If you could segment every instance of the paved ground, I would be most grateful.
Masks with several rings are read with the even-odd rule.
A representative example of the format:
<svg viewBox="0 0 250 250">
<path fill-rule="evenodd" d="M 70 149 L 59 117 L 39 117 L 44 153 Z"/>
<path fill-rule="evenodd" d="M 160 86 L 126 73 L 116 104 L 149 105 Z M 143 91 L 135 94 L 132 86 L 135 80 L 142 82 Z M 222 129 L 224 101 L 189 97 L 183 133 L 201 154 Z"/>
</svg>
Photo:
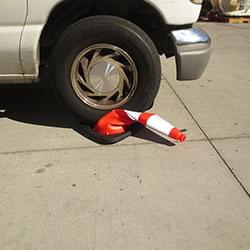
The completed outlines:
<svg viewBox="0 0 250 250">
<path fill-rule="evenodd" d="M 180 83 L 174 80 L 175 75 L 174 62 L 163 59 L 163 78 L 160 92 L 153 110 L 177 125 L 188 129 L 189 141 L 184 144 L 172 144 L 165 140 L 143 134 L 114 146 L 99 146 L 84 138 L 72 119 L 64 113 L 46 92 L 35 86 L 26 86 L 12 87 L 0 86 L 0 106 L 6 112 L 1 112 L 0 125 L 1 142 L 0 149 L 0 249 L 47 249 L 109 249 L 119 250 L 156 249 L 221 249 L 250 249 L 250 97 L 250 25 L 200 24 L 211 34 L 213 41 L 213 53 L 209 67 L 202 79 L 196 82 Z"/>
</svg>

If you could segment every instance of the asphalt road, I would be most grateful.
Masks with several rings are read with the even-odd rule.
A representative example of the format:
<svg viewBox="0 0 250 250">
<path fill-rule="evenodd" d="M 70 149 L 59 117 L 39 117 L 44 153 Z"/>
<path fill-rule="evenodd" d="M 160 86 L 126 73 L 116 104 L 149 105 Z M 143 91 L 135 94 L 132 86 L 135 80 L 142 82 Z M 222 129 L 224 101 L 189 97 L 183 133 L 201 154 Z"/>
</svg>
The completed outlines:
<svg viewBox="0 0 250 250">
<path fill-rule="evenodd" d="M 0 249 L 6 250 L 21 249 L 42 249 L 46 250 L 65 249 L 109 249 L 119 250 L 156 249 L 188 249 L 192 250 L 211 249 L 250 249 L 250 73 L 250 25 L 198 24 L 209 32 L 213 41 L 213 50 L 209 67 L 200 81 L 180 83 L 175 80 L 174 60 L 162 59 L 163 75 L 161 89 L 153 110 L 179 127 L 188 129 L 189 140 L 183 144 L 175 144 L 148 133 L 141 133 L 114 146 L 100 146 L 90 141 L 83 136 L 76 120 L 64 112 L 54 100 L 52 95 L 41 87 L 28 85 L 12 86 L 0 86 Z"/>
</svg>

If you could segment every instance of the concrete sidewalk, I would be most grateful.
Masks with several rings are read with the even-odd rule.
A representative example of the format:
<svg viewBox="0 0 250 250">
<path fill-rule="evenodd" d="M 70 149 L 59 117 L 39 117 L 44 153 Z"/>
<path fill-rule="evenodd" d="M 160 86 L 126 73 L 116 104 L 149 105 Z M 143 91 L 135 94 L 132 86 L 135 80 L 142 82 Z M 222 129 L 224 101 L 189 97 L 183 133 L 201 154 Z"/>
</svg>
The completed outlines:
<svg viewBox="0 0 250 250">
<path fill-rule="evenodd" d="M 198 24 L 209 32 L 213 41 L 213 52 L 210 64 L 203 78 L 199 81 L 182 83 L 175 80 L 175 71 L 174 60 L 162 59 L 163 69 L 163 78 L 160 92 L 153 110 L 174 123 L 178 127 L 188 129 L 189 142 L 182 144 L 174 144 L 150 135 L 141 134 L 114 146 L 99 146 L 83 137 L 69 116 L 65 114 L 47 93 L 34 86 L 0 86 L 0 109 L 6 109 L 6 113 L 0 113 L 0 246 L 2 250 L 13 249 L 61 249 L 112 249 L 116 250 L 159 249 L 188 249 L 193 250 L 212 249 L 250 249 L 250 122 L 250 25 Z"/>
</svg>

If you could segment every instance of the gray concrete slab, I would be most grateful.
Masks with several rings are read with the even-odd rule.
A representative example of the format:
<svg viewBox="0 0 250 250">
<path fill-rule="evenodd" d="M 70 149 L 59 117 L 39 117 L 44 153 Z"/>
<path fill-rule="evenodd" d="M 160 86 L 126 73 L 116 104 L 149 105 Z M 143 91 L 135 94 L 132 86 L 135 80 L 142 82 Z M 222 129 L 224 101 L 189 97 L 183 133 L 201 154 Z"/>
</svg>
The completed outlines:
<svg viewBox="0 0 250 250">
<path fill-rule="evenodd" d="M 249 139 L 250 75 L 248 68 L 250 47 L 249 25 L 199 24 L 209 32 L 213 39 L 213 54 L 207 71 L 199 81 L 182 83 L 175 81 L 174 59 L 162 59 L 164 77 L 158 97 L 152 111 L 158 113 L 179 127 L 188 129 L 189 141 L 185 144 L 170 145 L 166 142 L 142 133 L 139 138 L 131 138 L 115 146 L 99 146 L 87 140 L 75 128 L 75 120 L 65 114 L 47 93 L 33 86 L 7 87 L 0 86 L 0 106 L 6 112 L 0 112 L 0 236 L 0 249 L 49 249 L 151 249 L 212 249 L 250 249 L 250 199 L 241 185 L 250 193 L 249 153 L 250 145 Z M 205 131 L 206 137 L 201 131 L 196 123 Z M 229 166 L 239 180 L 228 170 Z M 212 138 L 211 143 L 205 137 Z"/>
<path fill-rule="evenodd" d="M 212 38 L 212 47 L 213 47 L 211 59 L 208 67 L 205 73 L 201 79 L 195 82 L 177 82 L 175 79 L 175 69 L 174 60 L 162 60 L 164 66 L 163 73 L 169 82 L 184 102 L 210 138 L 218 138 L 244 136 L 250 135 L 250 81 L 250 72 L 249 68 L 250 62 L 250 24 L 242 25 L 210 24 L 200 24 L 198 25 L 206 29 Z"/>
<path fill-rule="evenodd" d="M 0 249 L 52 249 L 151 249 L 221 249 L 250 249 L 249 199 L 230 173 L 224 166 L 225 165 L 207 142 L 190 142 L 181 146 L 171 147 L 156 145 L 126 145 L 90 148 L 86 149 L 14 154 L 1 154 L 0 183 Z"/>
<path fill-rule="evenodd" d="M 214 140 L 213 142 L 214 144 L 220 152 L 223 157 L 227 162 L 232 170 L 239 179 L 240 181 L 249 192 L 250 190 L 250 138 L 248 137 L 246 138 L 239 138 L 224 140 Z"/>
</svg>

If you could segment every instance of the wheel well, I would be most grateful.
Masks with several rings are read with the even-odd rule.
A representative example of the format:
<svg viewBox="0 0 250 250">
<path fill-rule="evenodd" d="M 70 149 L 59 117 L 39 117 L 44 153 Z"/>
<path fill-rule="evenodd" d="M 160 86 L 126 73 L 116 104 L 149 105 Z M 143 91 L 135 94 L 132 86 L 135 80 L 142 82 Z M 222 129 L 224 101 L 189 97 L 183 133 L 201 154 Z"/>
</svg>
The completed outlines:
<svg viewBox="0 0 250 250">
<path fill-rule="evenodd" d="M 58 4 L 51 13 L 41 35 L 40 42 L 40 49 L 41 65 L 48 64 L 51 51 L 58 38 L 65 29 L 67 27 L 73 23 L 85 17 L 96 15 L 111 15 L 124 18 L 136 24 L 144 30 L 151 38 L 154 42 L 160 54 L 164 51 L 162 39 L 165 37 L 164 26 L 164 21 L 157 10 L 143 0 L 129 0 L 125 1 L 117 0 L 105 0 L 107 1 L 99 0 L 65 0 Z"/>
</svg>

